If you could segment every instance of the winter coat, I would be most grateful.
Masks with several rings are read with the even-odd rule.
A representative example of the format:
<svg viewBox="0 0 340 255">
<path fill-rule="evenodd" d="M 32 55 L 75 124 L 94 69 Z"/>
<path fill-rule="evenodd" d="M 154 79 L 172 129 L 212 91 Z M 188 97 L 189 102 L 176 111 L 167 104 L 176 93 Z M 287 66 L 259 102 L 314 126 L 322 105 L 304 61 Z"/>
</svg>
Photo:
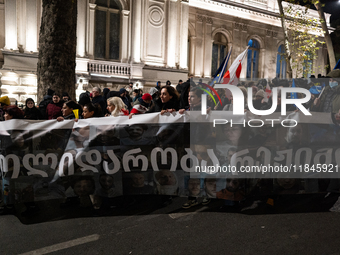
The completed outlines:
<svg viewBox="0 0 340 255">
<path fill-rule="evenodd" d="M 43 116 L 39 109 L 35 107 L 31 108 L 26 107 L 24 111 L 24 119 L 35 120 L 41 120 L 45 118 Z"/>
<path fill-rule="evenodd" d="M 62 114 L 61 110 L 63 105 L 63 101 L 60 101 L 60 102 L 56 104 L 52 102 L 49 104 L 48 104 L 46 109 L 47 119 L 55 119 L 60 116 L 62 116 Z"/>
<path fill-rule="evenodd" d="M 330 86 L 327 85 L 324 90 L 321 96 L 320 101 L 321 101 L 318 107 L 313 104 L 311 107 L 311 111 L 323 112 L 324 106 L 328 93 L 333 93 L 333 96 L 331 104 L 331 112 L 334 113 L 338 113 L 340 109 L 340 85 L 336 86 L 333 90 Z"/>
<path fill-rule="evenodd" d="M 169 102 L 163 103 L 162 102 L 160 98 L 156 100 L 153 105 L 147 113 L 157 112 L 161 112 L 163 110 L 171 109 L 175 109 L 177 112 L 179 109 L 179 101 L 173 98 L 168 101 Z"/>
</svg>

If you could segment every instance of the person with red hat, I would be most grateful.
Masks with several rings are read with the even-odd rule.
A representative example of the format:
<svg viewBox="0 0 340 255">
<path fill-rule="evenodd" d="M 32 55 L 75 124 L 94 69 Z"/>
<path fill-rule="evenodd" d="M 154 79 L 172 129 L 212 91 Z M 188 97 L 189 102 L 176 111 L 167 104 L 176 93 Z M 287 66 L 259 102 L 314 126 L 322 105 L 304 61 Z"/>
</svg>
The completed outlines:
<svg viewBox="0 0 340 255">
<path fill-rule="evenodd" d="M 142 114 L 147 112 L 145 111 L 148 111 L 151 105 L 152 97 L 149 93 L 145 93 L 144 95 L 136 100 L 131 111 L 129 115 L 129 118 L 133 118 L 131 117 L 136 114 Z"/>
</svg>

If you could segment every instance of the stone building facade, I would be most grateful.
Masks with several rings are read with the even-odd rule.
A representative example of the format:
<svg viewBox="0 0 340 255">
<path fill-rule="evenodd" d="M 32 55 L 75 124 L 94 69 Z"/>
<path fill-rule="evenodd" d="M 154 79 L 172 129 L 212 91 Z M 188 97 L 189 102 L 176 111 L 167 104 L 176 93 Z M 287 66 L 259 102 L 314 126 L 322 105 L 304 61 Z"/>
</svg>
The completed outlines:
<svg viewBox="0 0 340 255">
<path fill-rule="evenodd" d="M 247 66 L 242 70 L 241 77 L 250 79 L 284 77 L 285 73 L 283 63 L 279 59 L 279 52 L 283 44 L 283 36 L 276 0 L 97 0 L 78 0 L 78 5 L 76 78 L 77 95 L 86 90 L 91 90 L 93 86 L 108 87 L 114 90 L 133 82 L 137 88 L 142 88 L 146 91 L 160 81 L 164 84 L 168 79 L 175 85 L 181 78 L 184 82 L 190 73 L 199 78 L 211 78 L 232 45 L 231 63 L 249 44 Z M 1 94 L 9 96 L 12 102 L 16 101 L 23 103 L 28 96 L 36 99 L 36 73 L 38 57 L 38 43 L 42 4 L 42 0 L 0 0 L 0 76 Z M 318 57 L 313 66 L 325 66 L 327 52 L 325 46 L 321 46 Z M 311 12 L 311 16 L 317 16 L 317 12 Z M 329 22 L 329 14 L 325 17 Z"/>
</svg>

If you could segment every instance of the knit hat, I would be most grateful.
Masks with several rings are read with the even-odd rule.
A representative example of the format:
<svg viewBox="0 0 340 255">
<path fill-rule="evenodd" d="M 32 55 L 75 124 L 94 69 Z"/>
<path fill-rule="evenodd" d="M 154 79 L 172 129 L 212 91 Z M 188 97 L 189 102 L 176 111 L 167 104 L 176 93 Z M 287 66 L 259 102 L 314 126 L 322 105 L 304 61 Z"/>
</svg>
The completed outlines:
<svg viewBox="0 0 340 255">
<path fill-rule="evenodd" d="M 120 94 L 127 92 L 126 91 L 126 89 L 122 88 L 121 88 L 119 92 L 120 92 Z"/>
<path fill-rule="evenodd" d="M 47 90 L 47 95 L 52 96 L 54 96 L 52 95 L 56 92 L 54 90 L 50 89 Z"/>
<path fill-rule="evenodd" d="M 1 97 L 0 98 L 0 103 L 5 105 L 8 106 L 10 105 L 10 101 L 8 97 L 9 96 L 3 96 Z"/>
<path fill-rule="evenodd" d="M 143 100 L 148 100 L 148 101 L 152 100 L 152 96 L 148 93 L 145 93 L 142 97 Z"/>
<path fill-rule="evenodd" d="M 263 98 L 265 97 L 265 92 L 263 90 L 259 90 L 256 94 L 255 97 L 258 96 L 259 96 Z"/>
</svg>

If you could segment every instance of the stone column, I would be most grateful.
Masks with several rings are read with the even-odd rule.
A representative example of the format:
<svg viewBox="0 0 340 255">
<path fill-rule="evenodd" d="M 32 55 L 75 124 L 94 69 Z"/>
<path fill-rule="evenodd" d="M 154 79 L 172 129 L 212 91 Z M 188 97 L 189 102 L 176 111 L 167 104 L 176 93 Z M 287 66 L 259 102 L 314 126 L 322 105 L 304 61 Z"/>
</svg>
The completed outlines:
<svg viewBox="0 0 340 255">
<path fill-rule="evenodd" d="M 199 15 L 197 15 L 196 18 L 196 30 L 197 36 L 196 40 L 195 59 L 195 63 L 194 76 L 197 77 L 202 77 L 203 75 L 204 70 L 203 69 L 203 54 L 204 50 L 203 46 L 204 32 L 203 22 L 205 18 L 203 16 Z"/>
<path fill-rule="evenodd" d="M 88 50 L 88 54 L 89 58 L 94 58 L 94 38 L 95 20 L 95 12 L 96 4 L 91 4 L 90 2 L 89 6 L 90 10 L 89 25 L 89 35 Z"/>
<path fill-rule="evenodd" d="M 78 6 L 77 29 L 77 53 L 76 53 L 78 57 L 85 57 L 86 55 L 86 34 L 87 14 L 87 0 L 78 0 Z"/>
<path fill-rule="evenodd" d="M 177 35 L 176 30 L 177 32 L 177 5 L 176 0 L 169 0 L 168 16 L 167 47 L 167 66 L 172 68 L 176 67 L 176 51 Z"/>
<path fill-rule="evenodd" d="M 140 63 L 141 61 L 141 39 L 142 19 L 142 1 L 131 1 L 132 7 L 132 41 L 131 45 L 132 49 L 132 62 L 135 63 Z"/>
<path fill-rule="evenodd" d="M 189 65 L 190 69 L 189 72 L 190 74 L 194 74 L 195 70 L 195 61 L 196 57 L 195 59 L 196 45 L 196 37 L 192 36 L 190 38 L 190 57 L 189 62 L 190 60 L 190 67 Z"/>
<path fill-rule="evenodd" d="M 128 49 L 129 31 L 129 21 L 130 11 L 124 10 L 122 12 L 122 30 L 121 49 L 121 62 L 122 62 L 126 63 L 128 60 Z"/>
<path fill-rule="evenodd" d="M 26 46 L 25 51 L 30 52 L 37 52 L 38 40 L 38 28 L 37 1 L 35 0 L 26 0 Z"/>
<path fill-rule="evenodd" d="M 204 55 L 204 59 L 203 63 L 204 67 L 204 77 L 207 78 L 211 78 L 211 70 L 212 50 L 212 45 L 213 41 L 212 34 L 212 24 L 213 22 L 211 18 L 206 18 L 205 27 L 205 32 Z"/>
<path fill-rule="evenodd" d="M 259 51 L 259 55 L 258 72 L 258 78 L 267 78 L 269 77 L 264 77 L 265 67 L 265 59 L 268 59 L 268 57 L 266 57 L 266 49 L 262 48 Z"/>
<path fill-rule="evenodd" d="M 17 43 L 17 17 L 16 12 L 17 14 L 16 7 L 16 0 L 6 0 L 5 3 L 5 50 L 18 50 Z"/>
<path fill-rule="evenodd" d="M 188 2 L 182 1 L 181 4 L 181 15 L 180 34 L 180 57 L 179 64 L 180 68 L 185 69 L 189 68 L 188 67 L 188 33 L 189 13 L 189 7 Z"/>
</svg>

